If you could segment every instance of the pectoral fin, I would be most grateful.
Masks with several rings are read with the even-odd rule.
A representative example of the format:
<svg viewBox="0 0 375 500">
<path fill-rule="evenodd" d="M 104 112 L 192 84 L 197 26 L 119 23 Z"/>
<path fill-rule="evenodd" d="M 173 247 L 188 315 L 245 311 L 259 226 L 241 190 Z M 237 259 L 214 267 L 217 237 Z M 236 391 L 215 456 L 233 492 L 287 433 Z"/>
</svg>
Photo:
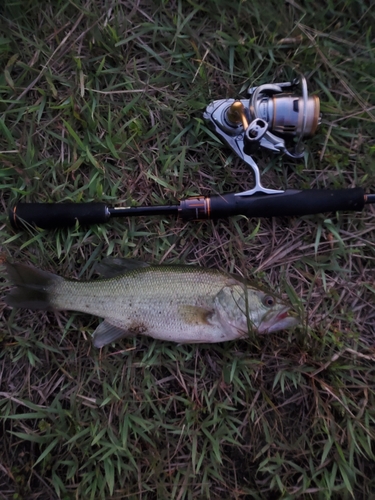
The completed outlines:
<svg viewBox="0 0 375 500">
<path fill-rule="evenodd" d="M 135 334 L 126 329 L 112 324 L 107 320 L 104 320 L 96 329 L 93 334 L 93 343 L 95 347 L 100 348 L 106 345 L 122 338 L 127 337 L 133 336 Z"/>
<path fill-rule="evenodd" d="M 178 312 L 182 320 L 188 324 L 193 325 L 211 325 L 210 320 L 213 314 L 213 311 L 202 307 L 196 306 L 184 305 L 179 307 Z"/>
</svg>

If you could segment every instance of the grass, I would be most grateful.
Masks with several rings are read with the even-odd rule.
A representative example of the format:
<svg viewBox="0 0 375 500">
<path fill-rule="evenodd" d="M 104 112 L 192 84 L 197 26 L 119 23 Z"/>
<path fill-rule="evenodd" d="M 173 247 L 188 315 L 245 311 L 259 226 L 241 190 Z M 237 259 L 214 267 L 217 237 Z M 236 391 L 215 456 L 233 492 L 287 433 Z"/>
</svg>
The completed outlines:
<svg viewBox="0 0 375 500">
<path fill-rule="evenodd" d="M 140 218 L 116 220 L 101 226 L 48 231 L 13 232 L 7 223 L 6 208 L 14 201 L 104 201 L 108 204 L 165 204 L 189 195 L 239 191 L 253 186 L 248 169 L 208 132 L 201 114 L 210 100 L 238 96 L 247 86 L 281 80 L 290 67 L 306 73 L 311 91 L 321 96 L 323 121 L 304 160 L 294 163 L 285 158 L 259 157 L 265 185 L 272 188 L 341 188 L 360 186 L 374 193 L 374 12 L 364 0 L 293 2 L 231 2 L 227 0 L 122 2 L 117 0 L 57 1 L 5 0 L 0 8 L 0 124 L 1 252 L 7 256 L 70 277 L 90 278 L 95 262 L 110 254 L 160 263 L 189 263 L 244 274 L 288 295 L 291 301 L 304 311 L 304 324 L 293 331 L 221 345 L 181 346 L 139 337 L 96 351 L 89 340 L 98 320 L 81 314 L 15 311 L 0 303 L 0 498 L 8 499 L 191 499 L 195 498 L 276 499 L 366 499 L 374 497 L 375 379 L 374 363 L 375 209 L 369 205 L 360 213 L 324 214 L 295 219 L 245 220 L 241 217 L 213 222 L 184 223 L 172 218 Z"/>
</svg>

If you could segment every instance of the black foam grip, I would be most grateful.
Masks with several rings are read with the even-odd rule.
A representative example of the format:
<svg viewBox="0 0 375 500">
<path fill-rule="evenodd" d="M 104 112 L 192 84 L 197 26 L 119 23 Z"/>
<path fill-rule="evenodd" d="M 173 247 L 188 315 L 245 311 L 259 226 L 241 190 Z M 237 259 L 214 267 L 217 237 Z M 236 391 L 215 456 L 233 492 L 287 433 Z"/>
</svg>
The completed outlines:
<svg viewBox="0 0 375 500">
<path fill-rule="evenodd" d="M 365 201 L 364 196 L 364 190 L 361 188 L 351 188 L 353 189 L 330 190 L 310 189 L 312 190 L 287 190 L 279 194 L 268 194 L 258 193 L 254 195 L 246 196 L 237 196 L 233 193 L 220 196 L 211 197 L 211 218 L 227 217 L 231 215 L 244 215 L 248 217 L 300 216 L 320 213 L 342 211 L 359 211 L 363 209 Z"/>
<path fill-rule="evenodd" d="M 109 220 L 110 215 L 106 205 L 102 203 L 20 203 L 9 209 L 9 217 L 11 225 L 16 229 L 34 226 L 45 229 L 49 229 L 74 226 L 78 221 L 80 225 L 86 225 L 103 223 Z"/>
</svg>

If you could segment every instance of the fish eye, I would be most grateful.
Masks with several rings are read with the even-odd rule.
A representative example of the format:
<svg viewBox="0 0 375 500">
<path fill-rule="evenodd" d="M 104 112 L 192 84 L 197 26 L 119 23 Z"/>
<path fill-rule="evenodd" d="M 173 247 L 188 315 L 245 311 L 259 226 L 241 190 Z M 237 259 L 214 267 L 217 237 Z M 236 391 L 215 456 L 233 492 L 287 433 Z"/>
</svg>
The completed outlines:
<svg viewBox="0 0 375 500">
<path fill-rule="evenodd" d="M 274 297 L 270 295 L 266 295 L 263 299 L 263 304 L 267 307 L 272 307 L 275 303 L 275 299 Z"/>
</svg>

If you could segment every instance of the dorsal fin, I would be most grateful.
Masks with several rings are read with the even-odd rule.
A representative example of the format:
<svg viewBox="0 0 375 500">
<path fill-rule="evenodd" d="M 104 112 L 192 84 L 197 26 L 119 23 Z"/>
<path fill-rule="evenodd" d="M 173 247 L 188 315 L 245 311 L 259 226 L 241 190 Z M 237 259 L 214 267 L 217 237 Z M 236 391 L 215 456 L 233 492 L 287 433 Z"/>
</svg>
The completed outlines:
<svg viewBox="0 0 375 500">
<path fill-rule="evenodd" d="M 95 265 L 95 271 L 103 277 L 106 278 L 112 278 L 123 274 L 129 271 L 141 268 L 149 267 L 149 264 L 143 261 L 132 259 L 112 257 L 107 257 Z"/>
</svg>

